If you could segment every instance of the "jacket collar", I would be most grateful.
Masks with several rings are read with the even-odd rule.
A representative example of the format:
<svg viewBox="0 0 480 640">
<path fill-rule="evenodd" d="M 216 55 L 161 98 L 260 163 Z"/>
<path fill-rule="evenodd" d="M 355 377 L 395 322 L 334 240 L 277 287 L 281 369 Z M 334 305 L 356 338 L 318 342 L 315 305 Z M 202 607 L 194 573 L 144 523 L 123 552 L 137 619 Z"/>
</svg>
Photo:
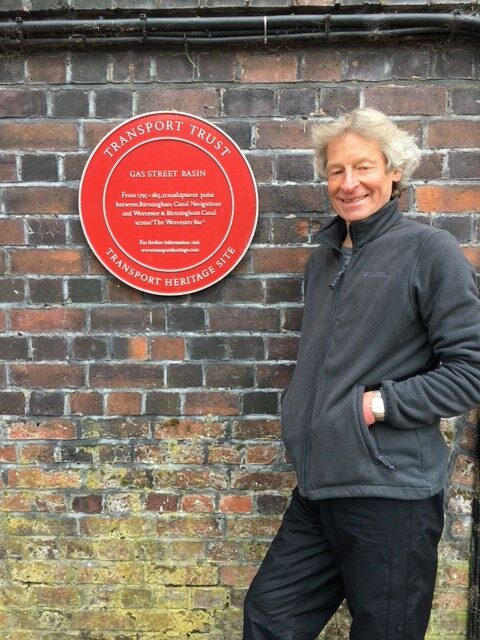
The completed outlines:
<svg viewBox="0 0 480 640">
<path fill-rule="evenodd" d="M 391 200 L 375 213 L 365 219 L 350 224 L 350 234 L 352 241 L 354 250 L 358 250 L 369 242 L 375 239 L 384 233 L 400 219 L 403 215 L 398 208 L 398 199 L 395 198 Z M 316 238 L 322 243 L 330 245 L 340 249 L 346 234 L 346 223 L 340 216 L 336 216 L 323 230 L 316 234 Z"/>
</svg>

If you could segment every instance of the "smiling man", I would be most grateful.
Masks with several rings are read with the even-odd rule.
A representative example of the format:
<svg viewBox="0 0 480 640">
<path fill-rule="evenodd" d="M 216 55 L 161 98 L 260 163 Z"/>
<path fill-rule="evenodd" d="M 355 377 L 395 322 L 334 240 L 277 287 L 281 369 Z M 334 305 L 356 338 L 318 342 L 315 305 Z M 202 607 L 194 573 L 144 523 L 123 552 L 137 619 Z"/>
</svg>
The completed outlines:
<svg viewBox="0 0 480 640">
<path fill-rule="evenodd" d="M 299 481 L 279 530 L 249 590 L 245 603 L 244 640 L 314 640 L 345 598 L 352 617 L 350 640 L 423 640 L 428 624 L 436 575 L 438 542 L 443 528 L 443 489 L 446 483 L 448 451 L 439 429 L 440 418 L 459 414 L 480 403 L 480 308 L 474 273 L 452 235 L 402 216 L 396 200 L 419 162 L 420 153 L 412 137 L 377 110 L 361 109 L 315 128 L 314 139 L 319 173 L 326 178 L 330 202 L 337 215 L 318 235 L 318 244 L 305 269 L 305 306 L 297 364 L 282 404 L 282 435 Z"/>
</svg>

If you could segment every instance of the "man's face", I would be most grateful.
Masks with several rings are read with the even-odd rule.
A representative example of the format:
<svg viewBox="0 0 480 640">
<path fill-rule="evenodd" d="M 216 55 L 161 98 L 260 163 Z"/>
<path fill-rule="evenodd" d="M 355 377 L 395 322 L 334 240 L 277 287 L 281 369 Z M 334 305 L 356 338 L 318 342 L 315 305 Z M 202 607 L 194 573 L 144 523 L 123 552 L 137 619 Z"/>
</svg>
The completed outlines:
<svg viewBox="0 0 480 640">
<path fill-rule="evenodd" d="M 391 196 L 393 183 L 401 179 L 401 171 L 395 170 L 387 173 L 385 156 L 377 142 L 354 133 L 349 132 L 332 140 L 327 147 L 327 178 L 329 198 L 336 213 L 348 223 L 353 222 L 367 218 L 377 211 L 390 200 Z"/>
</svg>

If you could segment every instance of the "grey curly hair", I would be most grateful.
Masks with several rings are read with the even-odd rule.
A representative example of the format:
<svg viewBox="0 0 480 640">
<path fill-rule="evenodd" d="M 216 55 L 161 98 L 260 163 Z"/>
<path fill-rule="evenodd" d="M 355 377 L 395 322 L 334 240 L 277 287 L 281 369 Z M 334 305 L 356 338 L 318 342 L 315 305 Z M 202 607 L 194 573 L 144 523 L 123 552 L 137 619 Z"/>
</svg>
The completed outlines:
<svg viewBox="0 0 480 640">
<path fill-rule="evenodd" d="M 401 179 L 393 185 L 392 196 L 398 196 L 407 186 L 410 178 L 420 162 L 420 151 L 413 136 L 401 129 L 382 112 L 369 108 L 359 108 L 343 115 L 332 122 L 323 123 L 314 125 L 312 135 L 318 173 L 322 177 L 326 178 L 327 146 L 332 140 L 348 132 L 352 132 L 377 142 L 385 156 L 387 162 L 386 171 L 399 170 L 403 173 Z"/>
</svg>

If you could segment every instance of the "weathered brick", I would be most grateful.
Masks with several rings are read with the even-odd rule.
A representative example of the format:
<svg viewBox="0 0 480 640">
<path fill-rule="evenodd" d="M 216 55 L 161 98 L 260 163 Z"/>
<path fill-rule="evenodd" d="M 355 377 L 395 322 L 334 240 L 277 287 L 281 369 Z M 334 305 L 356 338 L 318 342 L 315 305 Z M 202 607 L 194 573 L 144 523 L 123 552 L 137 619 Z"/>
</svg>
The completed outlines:
<svg viewBox="0 0 480 640">
<path fill-rule="evenodd" d="M 247 53 L 241 52 L 237 54 L 237 58 L 240 69 L 239 76 L 241 82 L 248 83 L 250 82 L 255 83 L 265 82 L 269 83 L 292 82 L 297 80 L 298 59 L 295 51 L 272 52 L 266 51 L 258 50 Z"/>
<path fill-rule="evenodd" d="M 26 411 L 26 401 L 24 393 L 11 391 L 0 391 L 0 414 L 23 415 Z"/>
<path fill-rule="evenodd" d="M 52 92 L 52 95 L 53 113 L 56 117 L 65 118 L 77 118 L 88 117 L 89 113 L 89 95 L 87 91 L 74 89 L 68 89 L 66 90 L 59 90 Z"/>
<path fill-rule="evenodd" d="M 54 53 L 37 51 L 29 54 L 27 58 L 27 77 L 31 83 L 39 83 L 60 84 L 64 83 L 66 79 L 67 55 L 65 52 L 56 52 Z"/>
<path fill-rule="evenodd" d="M 32 391 L 30 395 L 30 411 L 33 416 L 45 415 L 46 416 L 60 416 L 64 414 L 64 405 L 65 399 L 63 391 L 48 392 L 40 391 Z"/>
<path fill-rule="evenodd" d="M 16 331 L 39 332 L 45 332 L 58 330 L 65 331 L 81 331 L 85 326 L 85 311 L 78 309 L 52 308 L 46 309 L 39 309 L 30 308 L 26 309 L 13 309 L 11 313 L 11 328 Z"/>
<path fill-rule="evenodd" d="M 71 364 L 52 364 L 29 363 L 25 364 L 16 364 L 11 366 L 11 373 L 12 383 L 16 386 L 25 387 L 53 389 L 58 388 L 70 388 L 81 387 L 84 385 L 85 373 L 82 366 Z"/>
<path fill-rule="evenodd" d="M 155 337 L 150 339 L 151 349 L 151 356 L 153 360 L 183 360 L 185 357 L 185 339 L 182 337 L 175 337 L 165 336 L 163 337 Z"/>
<path fill-rule="evenodd" d="M 225 115 L 234 117 L 243 116 L 247 116 L 251 117 L 258 116 L 265 116 L 271 114 L 274 108 L 275 102 L 275 95 L 273 90 L 257 88 L 246 88 L 244 89 L 227 89 L 223 95 L 223 104 Z"/>
<path fill-rule="evenodd" d="M 400 86 L 366 87 L 365 92 L 365 106 L 378 109 L 389 115 L 412 115 L 416 114 L 423 115 L 443 115 L 446 113 L 447 101 L 447 91 L 446 87 L 433 85 L 431 86 Z"/>
<path fill-rule="evenodd" d="M 29 468 L 23 469 L 10 469 L 7 471 L 8 485 L 15 488 L 37 488 L 41 489 L 52 488 L 79 488 L 82 483 L 81 475 L 78 471 L 70 470 L 64 470 L 60 471 L 45 469 Z"/>
<path fill-rule="evenodd" d="M 325 82 L 338 82 L 341 80 L 342 68 L 342 56 L 341 52 L 330 47 L 305 47 L 303 55 L 301 70 L 301 78 L 306 81 Z"/>
<path fill-rule="evenodd" d="M 263 149 L 282 148 L 311 148 L 311 143 L 309 130 L 304 122 L 293 121 L 289 120 L 270 120 L 263 122 L 259 122 L 256 126 L 256 146 Z"/>
<path fill-rule="evenodd" d="M 112 307 L 107 305 L 92 309 L 91 320 L 91 326 L 93 331 L 144 331 L 149 325 L 150 314 L 148 309 L 140 309 L 133 307 Z"/>
<path fill-rule="evenodd" d="M 192 494 L 183 496 L 181 503 L 181 510 L 187 513 L 210 513 L 214 511 L 215 505 L 215 499 L 213 495 Z"/>
<path fill-rule="evenodd" d="M 200 52 L 196 58 L 198 78 L 200 81 L 215 82 L 219 82 L 234 81 L 237 76 L 237 59 L 235 55 L 228 51 L 223 50 L 221 51 L 213 51 L 206 53 Z"/>
<path fill-rule="evenodd" d="M 95 364 L 90 367 L 90 381 L 93 387 L 119 388 L 127 387 L 151 389 L 152 388 L 163 387 L 163 367 L 159 365 L 130 363 L 126 364 Z"/>
<path fill-rule="evenodd" d="M 449 153 L 448 159 L 449 169 L 449 174 L 451 178 L 464 179 L 476 179 L 480 178 L 480 160 L 478 152 L 474 151 L 468 152 L 463 152 L 456 151 Z"/>
<path fill-rule="evenodd" d="M 219 108 L 217 94 L 214 89 L 202 89 L 165 89 L 161 90 L 155 89 L 145 90 L 141 88 L 138 92 L 138 110 L 141 112 L 147 112 L 155 110 L 180 111 L 186 112 L 208 118 L 218 115 Z"/>
<path fill-rule="evenodd" d="M 142 412 L 142 398 L 140 392 L 112 392 L 108 394 L 106 401 L 107 403 L 106 413 L 114 415 L 140 415 Z"/>
<path fill-rule="evenodd" d="M 206 384 L 209 387 L 225 387 L 229 388 L 236 387 L 251 387 L 254 383 L 254 371 L 251 365 L 220 362 L 206 364 L 205 372 Z"/>
<path fill-rule="evenodd" d="M 460 115 L 480 115 L 480 90 L 473 87 L 463 87 L 461 88 L 453 88 L 451 91 L 451 100 L 453 112 Z"/>
<path fill-rule="evenodd" d="M 6 121 L 0 123 L 0 146 L 4 149 L 41 150 L 56 150 L 61 151 L 76 150 L 78 146 L 78 133 L 76 124 L 70 122 L 38 121 L 22 123 L 14 123 Z"/>
<path fill-rule="evenodd" d="M 51 275 L 77 275 L 82 273 L 85 263 L 85 258 L 83 250 L 71 249 L 26 249 L 16 249 L 11 251 L 12 272 L 20 274 Z"/>
<path fill-rule="evenodd" d="M 146 414 L 155 415 L 177 416 L 180 411 L 181 397 L 179 393 L 166 391 L 164 392 L 159 392 L 153 391 L 147 393 L 146 406 Z"/>
<path fill-rule="evenodd" d="M 67 345 L 67 341 L 64 337 L 56 336 L 34 336 L 31 338 L 32 348 L 32 359 L 38 361 L 55 361 L 67 359 L 67 353 L 68 349 Z"/>
<path fill-rule="evenodd" d="M 85 52 L 75 52 L 71 54 L 71 75 L 73 83 L 96 82 L 107 81 L 107 71 L 109 59 L 108 54 L 104 52 Z"/>
<path fill-rule="evenodd" d="M 95 93 L 95 107 L 97 117 L 118 117 L 127 118 L 132 115 L 132 103 L 133 95 L 131 91 L 120 89 L 104 89 Z"/>
<path fill-rule="evenodd" d="M 218 306 L 216 308 L 212 308 L 209 313 L 210 317 L 210 328 L 214 331 L 219 330 L 223 327 L 228 326 L 230 331 L 237 331 L 275 332 L 279 330 L 279 314 L 277 309 L 271 308 L 258 308 Z"/>
<path fill-rule="evenodd" d="M 8 431 L 8 436 L 10 439 L 21 440 L 30 439 L 47 440 L 51 439 L 58 440 L 74 439 L 76 436 L 76 429 L 75 424 L 67 420 L 55 419 L 38 422 L 18 422 L 11 425 Z"/>
<path fill-rule="evenodd" d="M 265 249 L 261 248 L 253 250 L 253 259 L 254 269 L 256 273 L 270 273 L 287 272 L 293 274 L 302 274 L 310 252 L 308 248 L 274 248 Z"/>
<path fill-rule="evenodd" d="M 50 278 L 46 279 L 31 279 L 27 280 L 28 285 L 29 297 L 30 302 L 41 304 L 62 304 L 64 300 L 64 293 L 62 280 L 58 278 Z"/>
<path fill-rule="evenodd" d="M 39 117 L 47 115 L 47 100 L 45 90 L 39 89 L 26 89 L 0 88 L 0 117 Z"/>
<path fill-rule="evenodd" d="M 428 145 L 433 148 L 475 148 L 480 146 L 480 129 L 477 121 L 463 120 L 451 120 L 434 121 L 428 125 L 427 136 Z"/>
<path fill-rule="evenodd" d="M 23 187 L 11 187 L 6 189 L 6 205 L 10 213 L 15 214 L 61 214 L 76 213 L 78 208 L 76 191 L 68 187 L 46 186 L 27 186 Z"/>
<path fill-rule="evenodd" d="M 237 415 L 239 412 L 238 399 L 236 394 L 227 391 L 209 392 L 185 392 L 185 405 L 184 409 L 185 415 Z"/>
<path fill-rule="evenodd" d="M 345 87 L 330 87 L 321 87 L 319 103 L 320 108 L 319 115 L 325 114 L 330 117 L 337 117 L 342 114 L 358 107 L 360 103 L 360 93 L 357 88 Z"/>
<path fill-rule="evenodd" d="M 418 211 L 428 213 L 446 212 L 453 213 L 467 213 L 479 211 L 479 206 L 480 188 L 472 185 L 468 186 L 444 185 L 446 186 L 418 186 L 415 193 Z"/>
<path fill-rule="evenodd" d="M 0 180 L 3 182 L 16 182 L 18 179 L 16 159 L 14 155 L 8 154 L 9 155 L 0 154 Z"/>
<path fill-rule="evenodd" d="M 70 409 L 73 415 L 98 415 L 103 413 L 103 397 L 101 393 L 94 391 L 75 391 L 68 396 L 69 400 Z"/>
<path fill-rule="evenodd" d="M 0 360 L 26 360 L 28 357 L 28 340 L 24 337 L 2 335 L 4 336 L 0 336 Z"/>
</svg>

